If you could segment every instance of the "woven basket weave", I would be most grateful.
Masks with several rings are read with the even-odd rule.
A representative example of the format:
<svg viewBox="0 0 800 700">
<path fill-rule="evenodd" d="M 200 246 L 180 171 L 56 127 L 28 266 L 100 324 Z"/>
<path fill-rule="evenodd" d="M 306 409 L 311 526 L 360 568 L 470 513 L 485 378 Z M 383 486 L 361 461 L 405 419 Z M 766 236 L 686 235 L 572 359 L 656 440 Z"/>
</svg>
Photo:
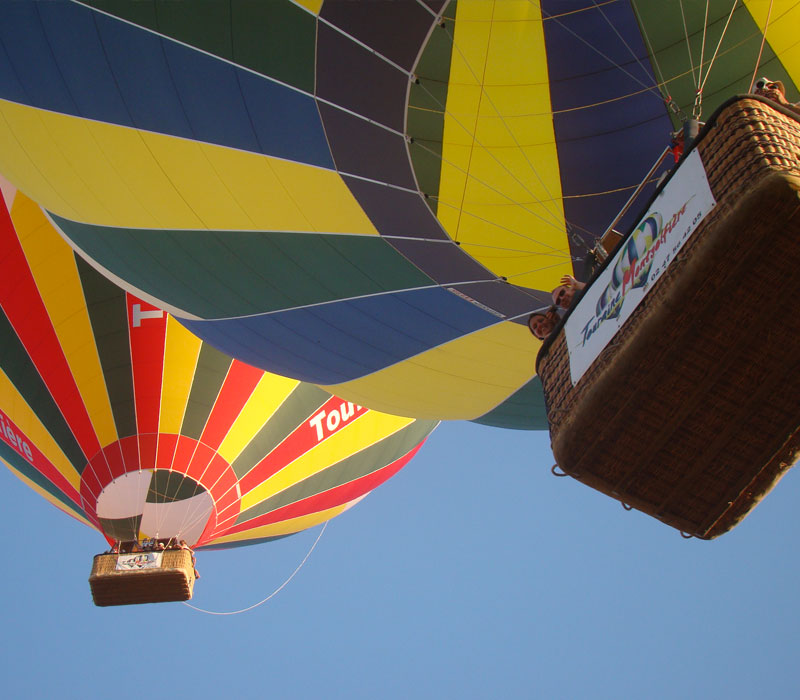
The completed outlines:
<svg viewBox="0 0 800 700">
<path fill-rule="evenodd" d="M 98 606 L 108 606 L 190 600 L 192 596 L 195 579 L 191 551 L 176 549 L 164 551 L 160 568 L 136 570 L 116 570 L 118 554 L 101 554 L 95 556 L 89 581 L 94 603 Z"/>
<path fill-rule="evenodd" d="M 563 329 L 542 347 L 537 366 L 544 386 L 554 456 L 562 470 L 579 480 L 686 533 L 709 540 L 733 528 L 763 497 L 800 455 L 800 124 L 796 118 L 757 99 L 740 98 L 725 105 L 707 126 L 697 144 L 717 204 L 613 339 L 573 388 Z"/>
</svg>

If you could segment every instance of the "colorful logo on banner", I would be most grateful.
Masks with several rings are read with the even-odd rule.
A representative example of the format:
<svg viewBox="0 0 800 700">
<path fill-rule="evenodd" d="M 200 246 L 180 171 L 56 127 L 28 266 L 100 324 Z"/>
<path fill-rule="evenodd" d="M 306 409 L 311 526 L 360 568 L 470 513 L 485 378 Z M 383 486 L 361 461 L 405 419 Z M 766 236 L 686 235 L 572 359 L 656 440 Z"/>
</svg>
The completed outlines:
<svg viewBox="0 0 800 700">
<path fill-rule="evenodd" d="M 680 224 L 691 199 L 670 217 L 666 226 L 662 226 L 662 215 L 658 212 L 653 212 L 647 216 L 623 245 L 623 249 L 617 254 L 617 262 L 613 267 L 612 278 L 598 299 L 595 310 L 595 318 L 584 328 L 583 341 L 584 345 L 604 320 L 617 318 L 620 314 L 627 293 L 635 289 L 645 289 L 651 280 L 650 274 L 656 254 L 665 243 L 672 230 Z"/>
<path fill-rule="evenodd" d="M 599 353 L 611 340 L 625 321 L 643 300 L 649 288 L 663 273 L 706 215 L 716 205 L 698 152 L 692 151 L 630 235 L 626 238 L 610 263 L 586 291 L 566 322 L 565 333 L 570 355 L 570 368 L 573 385 L 577 382 Z"/>
<path fill-rule="evenodd" d="M 611 280 L 600 295 L 595 308 L 595 316 L 583 327 L 581 345 L 585 345 L 604 321 L 619 317 L 627 294 L 636 289 L 645 290 L 649 282 L 656 281 L 663 269 L 651 277 L 651 272 L 655 258 L 661 247 L 666 244 L 672 231 L 682 222 L 688 206 L 694 197 L 690 197 L 670 218 L 666 225 L 662 226 L 662 214 L 656 211 L 652 212 L 642 221 L 617 254 L 617 259 L 612 268 Z M 696 225 L 700 219 L 696 219 L 691 225 Z"/>
<path fill-rule="evenodd" d="M 160 568 L 163 556 L 163 552 L 142 552 L 130 554 L 122 554 L 118 556 L 115 568 L 117 570 L 138 570 L 154 568 Z"/>
<path fill-rule="evenodd" d="M 612 280 L 605 288 L 597 303 L 595 313 L 600 322 L 605 319 L 616 318 L 619 314 L 628 290 L 646 287 L 654 253 L 663 241 L 665 234 L 662 230 L 662 215 L 658 212 L 652 212 L 637 228 L 625 243 L 613 268 Z"/>
</svg>

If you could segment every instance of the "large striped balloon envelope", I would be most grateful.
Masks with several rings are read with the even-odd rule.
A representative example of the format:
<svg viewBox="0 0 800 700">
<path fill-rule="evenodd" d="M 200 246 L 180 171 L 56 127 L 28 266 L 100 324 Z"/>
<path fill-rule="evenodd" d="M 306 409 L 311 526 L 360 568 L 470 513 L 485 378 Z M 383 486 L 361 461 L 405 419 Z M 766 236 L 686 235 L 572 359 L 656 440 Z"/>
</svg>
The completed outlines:
<svg viewBox="0 0 800 700">
<path fill-rule="evenodd" d="M 78 257 L 54 229 L 39 206 L 11 187 L 3 188 L 10 207 L 0 213 L 0 457 L 16 475 L 62 510 L 102 532 L 109 541 L 177 537 L 197 546 L 232 546 L 291 534 L 338 515 L 406 465 L 436 423 L 382 414 L 333 396 L 315 386 L 264 372 L 226 355 L 200 340 L 166 313 L 117 287 Z"/>
<path fill-rule="evenodd" d="M 603 2 L 592 0 L 286 0 L 213 2 L 30 1 L 0 3 L 0 171 L 42 206 L 77 248 L 134 294 L 184 318 L 194 332 L 242 361 L 322 387 L 348 400 L 391 413 L 427 418 L 466 419 L 517 428 L 546 428 L 541 387 L 534 366 L 539 344 L 525 326 L 530 313 L 548 307 L 562 274 L 587 275 L 589 252 L 688 116 L 706 117 L 729 96 L 749 90 L 756 69 L 784 83 L 791 100 L 799 99 L 800 59 L 795 47 L 800 8 L 794 0 Z M 637 206 L 617 226 L 621 230 L 636 220 Z"/>
</svg>

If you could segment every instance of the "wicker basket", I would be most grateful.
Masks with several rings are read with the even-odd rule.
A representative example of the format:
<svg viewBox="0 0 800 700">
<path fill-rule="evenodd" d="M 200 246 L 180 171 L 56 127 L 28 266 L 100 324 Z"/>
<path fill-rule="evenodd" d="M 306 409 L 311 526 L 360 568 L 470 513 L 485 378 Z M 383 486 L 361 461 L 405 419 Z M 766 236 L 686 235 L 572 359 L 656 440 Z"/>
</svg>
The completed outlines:
<svg viewBox="0 0 800 700">
<path fill-rule="evenodd" d="M 609 344 L 573 387 L 563 327 L 543 345 L 537 367 L 544 386 L 554 456 L 563 472 L 688 534 L 709 540 L 731 529 L 761 500 L 800 454 L 800 138 L 799 118 L 758 99 L 740 98 L 723 105 L 696 142 L 717 204 Z"/>
<path fill-rule="evenodd" d="M 98 606 L 108 606 L 190 600 L 192 596 L 195 579 L 191 552 L 187 550 L 175 549 L 163 551 L 160 568 L 147 568 L 139 570 L 116 570 L 119 554 L 100 554 L 95 556 L 89 581 L 94 603 Z"/>
</svg>

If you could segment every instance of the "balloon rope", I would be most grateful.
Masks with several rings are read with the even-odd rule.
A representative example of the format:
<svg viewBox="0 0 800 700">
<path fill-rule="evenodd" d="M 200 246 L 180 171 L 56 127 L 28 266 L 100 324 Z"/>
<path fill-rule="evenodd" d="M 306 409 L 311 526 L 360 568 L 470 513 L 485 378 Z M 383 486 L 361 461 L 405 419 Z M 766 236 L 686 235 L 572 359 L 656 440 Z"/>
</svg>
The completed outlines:
<svg viewBox="0 0 800 700">
<path fill-rule="evenodd" d="M 702 76 L 705 52 L 706 40 L 708 25 L 708 17 L 710 2 L 710 0 L 706 0 L 705 17 L 704 16 L 703 33 L 701 43 L 701 49 L 700 60 L 698 68 L 698 84 L 696 85 L 698 96 L 701 92 L 703 83 Z"/>
<path fill-rule="evenodd" d="M 691 52 L 691 43 L 689 39 L 688 29 L 682 0 L 679 2 L 682 18 L 687 50 L 689 58 L 691 74 L 696 89 L 699 88 L 700 82 L 699 77 L 695 75 L 695 70 L 692 53 Z"/>
<path fill-rule="evenodd" d="M 668 86 L 649 37 L 645 24 L 640 19 L 640 13 L 636 4 L 637 0 L 632 0 L 632 7 L 638 23 L 641 29 L 643 37 L 647 46 L 649 55 L 651 56 L 654 69 L 657 74 L 657 85 L 659 89 L 663 88 L 662 93 L 662 97 L 668 102 L 670 98 Z M 632 51 L 629 46 L 629 50 Z"/>
<path fill-rule="evenodd" d="M 239 614 L 253 609 L 267 602 L 285 587 L 291 581 L 304 565 L 317 545 L 326 529 L 329 521 L 326 521 L 313 544 L 301 562 L 289 577 L 274 591 L 264 599 L 248 607 L 238 610 L 225 612 L 215 611 L 211 611 L 194 606 L 184 601 L 183 605 L 205 614 L 222 616 Z"/>
<path fill-rule="evenodd" d="M 708 66 L 705 76 L 700 86 L 699 91 L 702 92 L 707 81 L 723 40 L 726 34 L 734 13 L 737 7 L 738 0 L 733 0 L 733 3 L 728 18 L 720 36 L 719 40 Z"/>
<path fill-rule="evenodd" d="M 624 37 L 619 31 L 616 26 L 609 18 L 603 10 L 602 5 L 598 4 L 597 0 L 592 0 L 594 6 L 598 11 L 614 33 L 630 54 L 634 62 L 639 65 L 645 75 L 645 80 L 649 82 L 650 78 L 649 73 L 642 60 L 627 42 Z M 640 25 L 645 41 L 649 43 L 644 25 Z M 638 12 L 635 8 L 635 0 L 631 3 L 638 20 Z M 660 72 L 656 61 L 654 59 L 653 64 L 657 71 Z M 662 78 L 661 85 L 666 85 Z M 647 83 L 643 83 L 643 86 L 647 86 Z M 657 82 L 657 87 L 660 85 Z M 647 87 L 648 91 L 651 88 Z"/>
<path fill-rule="evenodd" d="M 753 75 L 749 87 L 748 92 L 752 92 L 755 83 L 761 60 L 766 39 L 767 31 L 769 27 L 773 4 L 773 0 L 770 0 L 766 21 L 764 27 L 760 49 L 756 62 Z"/>
</svg>

